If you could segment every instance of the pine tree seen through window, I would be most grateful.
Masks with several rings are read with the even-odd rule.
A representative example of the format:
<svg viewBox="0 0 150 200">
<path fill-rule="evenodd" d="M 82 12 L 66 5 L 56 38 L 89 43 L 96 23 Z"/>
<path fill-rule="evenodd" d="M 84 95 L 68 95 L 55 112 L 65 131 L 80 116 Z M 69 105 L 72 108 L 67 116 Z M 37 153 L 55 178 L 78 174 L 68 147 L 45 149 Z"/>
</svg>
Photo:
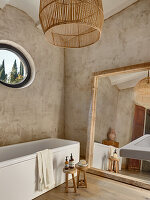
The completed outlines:
<svg viewBox="0 0 150 200">
<path fill-rule="evenodd" d="M 8 50 L 0 50 L 0 81 L 1 81 L 8 84 L 18 84 L 22 82 L 23 82 L 27 75 L 25 66 L 24 65 L 24 64 L 17 54 Z"/>
</svg>

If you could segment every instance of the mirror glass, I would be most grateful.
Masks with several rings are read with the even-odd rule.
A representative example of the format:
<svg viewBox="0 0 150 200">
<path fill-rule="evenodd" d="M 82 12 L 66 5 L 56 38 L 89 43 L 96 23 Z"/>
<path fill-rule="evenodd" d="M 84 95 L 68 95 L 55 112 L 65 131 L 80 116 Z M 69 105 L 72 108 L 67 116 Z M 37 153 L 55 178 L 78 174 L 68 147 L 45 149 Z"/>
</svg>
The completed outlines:
<svg viewBox="0 0 150 200">
<path fill-rule="evenodd" d="M 141 72 L 115 74 L 107 77 L 103 77 L 98 79 L 98 87 L 96 109 L 95 137 L 94 140 L 93 165 L 92 167 L 107 171 L 112 171 L 112 173 L 118 173 L 140 179 L 150 184 L 150 108 L 139 105 L 135 100 L 135 87 L 139 81 L 143 79 L 148 76 L 148 71 L 139 71 Z"/>
</svg>

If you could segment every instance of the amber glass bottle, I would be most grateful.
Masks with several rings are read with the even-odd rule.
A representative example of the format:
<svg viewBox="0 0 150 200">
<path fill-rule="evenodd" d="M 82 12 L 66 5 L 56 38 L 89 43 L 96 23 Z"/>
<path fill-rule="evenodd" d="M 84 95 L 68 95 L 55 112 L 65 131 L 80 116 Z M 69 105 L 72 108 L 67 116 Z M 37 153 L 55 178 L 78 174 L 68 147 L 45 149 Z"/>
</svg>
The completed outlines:
<svg viewBox="0 0 150 200">
<path fill-rule="evenodd" d="M 71 154 L 69 162 L 69 168 L 72 169 L 75 167 L 74 161 L 72 153 Z"/>
<path fill-rule="evenodd" d="M 68 157 L 66 157 L 65 165 L 65 169 L 68 170 L 69 168 L 69 164 Z"/>
</svg>

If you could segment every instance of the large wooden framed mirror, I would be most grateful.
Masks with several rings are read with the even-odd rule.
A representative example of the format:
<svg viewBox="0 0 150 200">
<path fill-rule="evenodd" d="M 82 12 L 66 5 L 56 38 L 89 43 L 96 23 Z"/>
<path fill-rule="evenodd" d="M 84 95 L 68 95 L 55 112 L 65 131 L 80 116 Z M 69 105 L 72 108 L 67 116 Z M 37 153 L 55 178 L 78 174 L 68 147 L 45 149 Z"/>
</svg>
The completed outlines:
<svg viewBox="0 0 150 200">
<path fill-rule="evenodd" d="M 140 81 L 148 76 L 148 72 L 150 68 L 150 62 L 109 70 L 101 71 L 93 73 L 92 80 L 92 94 L 91 103 L 89 111 L 89 118 L 87 138 L 86 158 L 88 162 L 89 166 L 88 172 L 94 174 L 129 184 L 146 189 L 150 190 L 150 106 L 146 107 L 138 104 L 135 100 L 135 87 Z"/>
</svg>

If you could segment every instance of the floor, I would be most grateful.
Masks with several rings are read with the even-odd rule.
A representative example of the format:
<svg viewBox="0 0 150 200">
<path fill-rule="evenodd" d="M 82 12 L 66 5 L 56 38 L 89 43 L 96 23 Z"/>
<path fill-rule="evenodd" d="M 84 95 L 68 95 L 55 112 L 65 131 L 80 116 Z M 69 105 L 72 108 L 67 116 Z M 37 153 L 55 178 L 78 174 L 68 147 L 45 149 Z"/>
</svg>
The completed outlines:
<svg viewBox="0 0 150 200">
<path fill-rule="evenodd" d="M 136 178 L 140 179 L 145 181 L 145 182 L 150 184 L 150 172 L 135 171 L 121 170 L 123 171 L 118 172 L 121 174 Z"/>
<path fill-rule="evenodd" d="M 65 193 L 65 184 L 64 184 L 37 198 L 34 200 L 150 200 L 150 191 L 138 188 L 125 184 L 108 179 L 100 177 L 95 175 L 89 174 L 87 174 L 88 188 L 86 189 L 78 189 L 76 194 L 72 192 L 69 193 Z"/>
</svg>

